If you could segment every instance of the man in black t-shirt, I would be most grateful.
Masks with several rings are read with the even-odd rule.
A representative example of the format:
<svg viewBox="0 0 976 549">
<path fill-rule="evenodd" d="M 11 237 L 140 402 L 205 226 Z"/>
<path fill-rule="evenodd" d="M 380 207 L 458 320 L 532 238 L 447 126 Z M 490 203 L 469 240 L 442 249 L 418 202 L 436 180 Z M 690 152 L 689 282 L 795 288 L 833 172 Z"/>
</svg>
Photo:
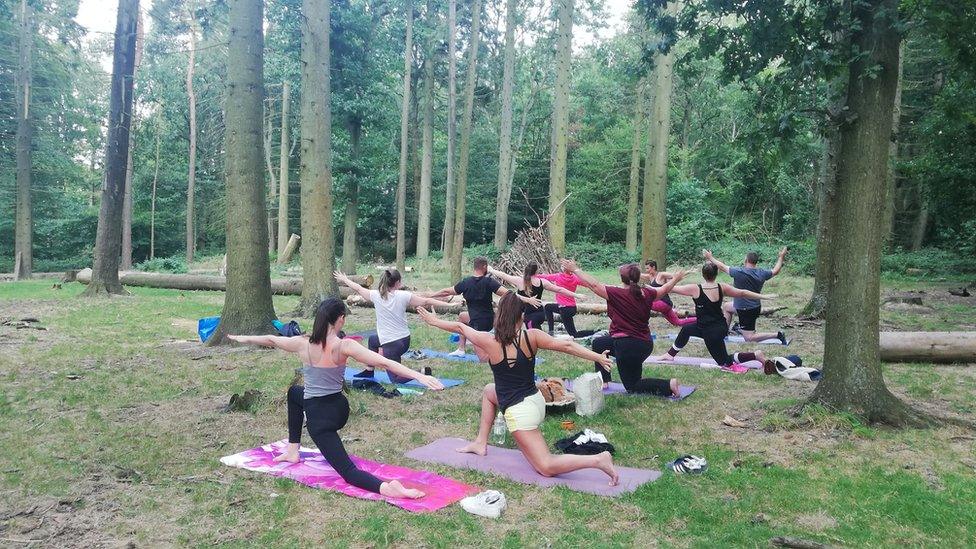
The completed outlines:
<svg viewBox="0 0 976 549">
<path fill-rule="evenodd" d="M 494 323 L 494 310 L 493 295 L 502 296 L 509 292 L 506 288 L 502 287 L 499 281 L 487 275 L 488 263 L 487 258 L 478 256 L 473 260 L 473 274 L 463 279 L 453 286 L 441 290 L 429 296 L 434 298 L 460 295 L 465 299 L 467 310 L 459 314 L 459 321 L 479 331 L 491 331 Z M 466 351 L 466 339 L 461 335 L 457 349 L 449 354 L 462 357 Z M 518 295 L 523 302 L 530 302 L 534 305 L 540 306 L 541 302 L 534 298 Z"/>
</svg>

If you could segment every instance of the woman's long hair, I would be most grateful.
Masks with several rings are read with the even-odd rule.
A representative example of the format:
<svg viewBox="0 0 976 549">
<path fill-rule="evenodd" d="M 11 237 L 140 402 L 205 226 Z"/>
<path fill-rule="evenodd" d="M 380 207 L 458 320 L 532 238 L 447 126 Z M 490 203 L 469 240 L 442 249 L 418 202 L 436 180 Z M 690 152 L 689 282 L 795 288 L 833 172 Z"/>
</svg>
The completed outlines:
<svg viewBox="0 0 976 549">
<path fill-rule="evenodd" d="M 521 321 L 523 310 L 523 303 L 513 292 L 509 292 L 500 299 L 497 312 L 494 323 L 495 338 L 503 347 L 515 341 Z"/>
<path fill-rule="evenodd" d="M 340 318 L 347 314 L 346 304 L 338 297 L 328 297 L 320 303 L 317 309 L 313 325 L 312 331 L 309 338 L 309 343 L 318 344 L 324 346 L 328 333 L 329 326 L 334 324 Z"/>
<path fill-rule="evenodd" d="M 618 270 L 622 283 L 627 286 L 632 296 L 638 299 L 642 298 L 642 290 L 640 284 L 640 269 L 637 263 L 632 263 L 621 265 Z"/>
<path fill-rule="evenodd" d="M 531 296 L 532 286 L 531 280 L 533 275 L 537 274 L 538 270 L 538 266 L 537 262 L 531 261 L 525 267 L 523 273 L 523 291 L 526 296 Z"/>
<path fill-rule="evenodd" d="M 385 269 L 380 279 L 378 286 L 378 290 L 382 298 L 386 299 L 392 287 L 399 283 L 402 279 L 401 275 L 397 269 L 394 268 L 390 269 Z"/>
</svg>

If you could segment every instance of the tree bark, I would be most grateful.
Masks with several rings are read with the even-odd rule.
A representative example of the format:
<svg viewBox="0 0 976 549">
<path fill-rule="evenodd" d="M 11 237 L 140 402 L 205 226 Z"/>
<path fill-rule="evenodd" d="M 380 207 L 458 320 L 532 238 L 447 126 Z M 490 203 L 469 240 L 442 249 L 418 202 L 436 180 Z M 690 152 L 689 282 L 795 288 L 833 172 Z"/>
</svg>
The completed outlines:
<svg viewBox="0 0 976 549">
<path fill-rule="evenodd" d="M 885 182 L 891 133 L 900 37 L 897 28 L 898 0 L 866 0 L 852 8 L 855 25 L 851 38 L 853 47 L 862 54 L 851 62 L 846 94 L 851 117 L 840 129 L 840 144 L 837 167 L 836 232 L 831 235 L 829 249 L 833 270 L 827 289 L 823 377 L 811 396 L 810 402 L 821 404 L 832 410 L 848 410 L 872 423 L 879 422 L 897 426 L 930 424 L 927 419 L 905 405 L 888 391 L 882 375 L 879 346 L 880 261 L 883 210 L 880 206 L 886 196 Z"/>
<path fill-rule="evenodd" d="M 330 295 L 338 295 L 338 288 L 333 276 L 335 268 L 335 242 L 332 219 L 330 34 L 330 4 L 328 0 L 303 0 L 302 50 L 301 128 L 302 140 L 301 169 L 301 223 L 303 243 L 302 258 L 304 290 L 297 312 L 302 317 L 312 317 L 321 301 Z"/>
<path fill-rule="evenodd" d="M 401 123 L 399 175 L 396 198 L 396 266 L 403 273 L 405 266 L 405 248 L 407 184 L 408 160 L 409 147 L 411 79 L 413 46 L 412 41 L 413 9 L 411 0 L 406 0 L 405 4 L 406 20 L 406 27 L 402 100 L 401 107 Z"/>
<path fill-rule="evenodd" d="M 122 269 L 130 269 L 132 265 L 132 227 L 133 205 L 133 168 L 134 132 L 130 130 L 126 168 L 126 174 L 123 204 L 122 237 L 122 244 L 120 264 Z M 134 81 L 141 61 L 143 48 L 144 34 L 143 18 L 140 12 L 137 18 L 137 28 L 133 74 Z M 135 105 L 135 96 L 132 101 Z"/>
<path fill-rule="evenodd" d="M 350 146 L 351 160 L 355 171 L 347 177 L 346 186 L 346 200 L 344 216 L 343 245 L 343 252 L 341 266 L 343 272 L 347 274 L 355 274 L 358 258 L 357 226 L 358 220 L 359 165 L 361 146 L 362 122 L 357 116 L 349 121 Z"/>
<path fill-rule="evenodd" d="M 886 174 L 886 197 L 884 205 L 883 231 L 882 240 L 884 248 L 890 247 L 893 237 L 893 227 L 895 211 L 897 170 L 899 133 L 899 128 L 902 109 L 902 83 L 905 47 L 905 43 L 903 40 L 899 46 L 897 82 L 894 103 L 891 137 L 889 144 L 889 153 L 888 168 Z"/>
<path fill-rule="evenodd" d="M 193 79 L 195 67 L 195 57 L 197 41 L 197 24 L 194 8 L 191 3 L 189 10 L 189 42 L 188 47 L 189 53 L 186 77 L 186 84 L 189 118 L 188 176 L 185 230 L 186 234 L 186 259 L 187 265 L 194 260 L 195 252 L 195 221 L 194 223 L 196 144 L 196 98 L 193 83 Z"/>
<path fill-rule="evenodd" d="M 428 40 L 426 49 L 424 67 L 424 107 L 422 137 L 422 152 L 421 173 L 418 206 L 418 217 L 416 255 L 418 259 L 428 258 L 430 245 L 430 227 L 432 184 L 433 143 L 434 81 L 434 61 L 433 38 Z M 428 1 L 428 16 L 434 15 L 433 2 Z"/>
<path fill-rule="evenodd" d="M 455 169 L 454 165 L 456 137 L 456 0 L 449 0 L 447 33 L 448 53 L 448 101 L 446 179 L 445 217 L 441 244 L 445 266 L 451 266 L 450 258 L 453 248 L 456 194 L 455 181 Z"/>
<path fill-rule="evenodd" d="M 288 242 L 283 236 L 290 234 L 289 219 L 289 170 L 290 152 L 289 141 L 290 135 L 289 124 L 290 84 L 287 80 L 282 82 L 282 102 L 280 136 L 278 191 L 277 237 L 277 251 L 280 256 Z"/>
<path fill-rule="evenodd" d="M 157 113 L 156 128 L 155 158 L 154 173 L 151 194 L 150 229 L 150 242 L 149 259 L 155 258 L 155 219 L 156 207 L 157 189 L 159 173 L 160 150 L 161 140 L 161 115 L 162 105 L 160 105 Z"/>
<path fill-rule="evenodd" d="M 267 193 L 268 215 L 267 213 L 268 236 L 268 254 L 275 253 L 277 249 L 276 232 L 277 226 L 274 218 L 275 206 L 275 199 L 277 194 L 278 186 L 277 180 L 272 159 L 272 142 L 274 127 L 273 123 L 275 111 L 273 102 L 266 99 L 265 106 L 264 129 L 264 140 L 263 144 L 264 158 L 268 178 Z"/>
<path fill-rule="evenodd" d="M 263 59 L 264 38 L 262 28 L 263 0 L 230 0 L 228 19 L 229 38 L 226 83 L 225 136 L 226 234 L 227 286 L 220 324 L 206 344 L 217 345 L 228 342 L 227 334 L 256 334 L 275 333 L 272 321 L 276 318 L 272 300 L 269 257 L 267 251 L 266 189 L 260 157 L 256 152 L 261 150 L 263 135 L 263 96 L 264 92 Z"/>
<path fill-rule="evenodd" d="M 499 143 L 499 156 L 494 237 L 494 245 L 497 250 L 504 250 L 507 244 L 508 232 L 508 213 L 512 189 L 511 187 L 512 177 L 510 172 L 512 167 L 513 86 L 515 58 L 515 31 L 518 0 L 507 0 L 506 5 L 504 58 L 503 63 L 503 79 L 501 103 Z"/>
<path fill-rule="evenodd" d="M 466 76 L 465 103 L 462 119 L 462 126 L 456 187 L 456 198 L 453 246 L 451 254 L 451 280 L 459 280 L 461 276 L 461 265 L 463 258 L 463 254 L 466 207 L 466 192 L 470 154 L 470 144 L 473 124 L 474 92 L 477 80 L 478 51 L 480 40 L 480 23 L 482 4 L 482 0 L 473 0 L 471 8 L 471 36 L 467 59 Z"/>
<path fill-rule="evenodd" d="M 114 46 L 109 112 L 107 145 L 105 157 L 106 174 L 102 191 L 93 262 L 93 279 L 83 295 L 90 296 L 126 293 L 118 279 L 118 271 L 121 244 L 122 216 L 132 103 L 133 74 L 136 36 L 136 21 L 139 9 L 139 0 L 119 0 Z"/>
<path fill-rule="evenodd" d="M 558 254 L 565 250 L 565 206 L 558 206 L 563 202 L 566 195 L 566 185 L 569 131 L 569 112 L 570 76 L 572 56 L 572 31 L 574 0 L 558 0 L 555 7 L 558 21 L 556 40 L 556 73 L 553 100 L 549 200 L 549 220 L 548 227 L 553 247 Z"/>
<path fill-rule="evenodd" d="M 16 184 L 15 245 L 14 249 L 15 261 L 14 280 L 31 279 L 33 270 L 33 223 L 31 190 L 32 184 L 31 136 L 32 130 L 30 115 L 30 95 L 32 79 L 32 25 L 33 11 L 26 0 L 21 0 L 20 18 L 19 61 L 15 87 L 17 118 L 16 151 Z"/>
<path fill-rule="evenodd" d="M 801 312 L 801 315 L 808 318 L 819 319 L 824 317 L 827 301 L 827 291 L 829 280 L 833 273 L 830 249 L 832 239 L 836 233 L 837 169 L 838 151 L 840 143 L 839 130 L 834 122 L 828 121 L 824 143 L 824 149 L 818 186 L 818 213 L 815 276 L 813 291 L 810 300 Z"/>
<path fill-rule="evenodd" d="M 895 362 L 954 363 L 968 364 L 976 362 L 976 332 L 881 332 L 880 337 L 880 357 L 883 362 Z"/>
<path fill-rule="evenodd" d="M 637 82 L 636 91 L 636 110 L 633 121 L 634 127 L 632 142 L 630 175 L 628 191 L 625 249 L 632 253 L 637 252 L 638 211 L 640 179 L 641 173 L 640 163 L 641 159 L 641 139 L 643 131 L 643 122 L 645 99 L 645 88 L 643 80 Z"/>
</svg>

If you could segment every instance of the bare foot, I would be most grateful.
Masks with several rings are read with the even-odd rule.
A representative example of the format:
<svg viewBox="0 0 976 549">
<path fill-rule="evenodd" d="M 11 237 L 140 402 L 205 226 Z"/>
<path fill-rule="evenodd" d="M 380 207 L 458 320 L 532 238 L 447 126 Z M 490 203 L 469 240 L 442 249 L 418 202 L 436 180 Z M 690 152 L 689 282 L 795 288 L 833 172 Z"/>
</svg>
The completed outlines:
<svg viewBox="0 0 976 549">
<path fill-rule="evenodd" d="M 603 385 L 603 389 L 605 390 L 609 389 L 610 382 L 604 382 Z"/>
<path fill-rule="evenodd" d="M 487 443 L 485 442 L 474 441 L 463 447 L 457 448 L 456 451 L 460 453 L 471 453 L 483 456 L 487 455 Z"/>
<path fill-rule="evenodd" d="M 398 480 L 393 480 L 382 483 L 380 487 L 380 493 L 385 496 L 395 498 L 419 499 L 425 496 L 426 494 L 419 490 L 404 487 Z"/>
<path fill-rule="evenodd" d="M 615 486 L 619 484 L 619 476 L 613 464 L 611 454 L 608 452 L 603 452 L 597 455 L 598 462 L 597 463 L 597 468 L 606 473 L 610 478 L 609 486 Z"/>
<path fill-rule="evenodd" d="M 273 458 L 273 462 L 277 463 L 279 462 L 300 463 L 300 455 L 299 453 L 300 443 L 289 443 L 287 447 L 283 453 Z"/>
<path fill-rule="evenodd" d="M 676 378 L 672 378 L 670 381 L 670 388 L 672 392 L 674 397 L 679 398 L 680 396 L 680 384 Z"/>
<path fill-rule="evenodd" d="M 668 362 L 674 361 L 675 357 L 669 354 L 670 353 L 665 353 L 665 354 L 655 357 L 654 358 L 655 361 Z"/>
</svg>

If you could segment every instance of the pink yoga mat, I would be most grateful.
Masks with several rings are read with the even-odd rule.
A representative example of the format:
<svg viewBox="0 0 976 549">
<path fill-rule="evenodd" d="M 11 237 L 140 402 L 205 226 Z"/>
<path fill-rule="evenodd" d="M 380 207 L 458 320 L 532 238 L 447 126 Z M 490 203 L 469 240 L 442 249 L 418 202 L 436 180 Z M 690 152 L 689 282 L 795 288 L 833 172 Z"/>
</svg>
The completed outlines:
<svg viewBox="0 0 976 549">
<path fill-rule="evenodd" d="M 297 464 L 273 462 L 273 458 L 283 452 L 288 442 L 283 440 L 221 458 L 223 464 L 230 466 L 290 479 L 310 487 L 340 492 L 353 497 L 370 500 L 381 500 L 411 512 L 432 512 L 452 504 L 467 496 L 481 491 L 478 487 L 461 483 L 429 472 L 378 463 L 351 455 L 352 460 L 359 468 L 385 480 L 399 480 L 405 487 L 420 489 L 426 493 L 425 497 L 417 499 L 390 498 L 355 487 L 345 482 L 325 460 L 319 451 L 301 447 L 300 452 L 301 461 Z"/>
<path fill-rule="evenodd" d="M 611 382 L 608 387 L 603 390 L 603 395 L 617 395 L 638 396 L 642 397 L 647 396 L 656 396 L 659 398 L 666 398 L 673 401 L 679 401 L 691 395 L 696 390 L 696 386 L 687 386 L 683 385 L 679 386 L 680 397 L 676 397 L 672 396 L 668 397 L 662 397 L 658 395 L 654 395 L 649 393 L 629 393 L 625 388 L 622 383 L 615 382 Z M 567 390 L 572 391 L 572 381 L 568 380 L 565 384 Z"/>
<path fill-rule="evenodd" d="M 422 447 L 409 451 L 405 456 L 421 461 L 441 464 L 495 474 L 521 483 L 537 485 L 543 487 L 564 486 L 572 490 L 604 496 L 616 496 L 634 491 L 643 484 L 654 481 L 662 475 L 659 471 L 622 467 L 616 466 L 621 482 L 616 486 L 608 486 L 608 475 L 596 469 L 583 469 L 553 477 L 545 477 L 537 473 L 526 460 L 519 450 L 489 446 L 487 456 L 456 452 L 456 448 L 463 446 L 469 442 L 456 438 L 442 438 Z"/>
<path fill-rule="evenodd" d="M 646 364 L 671 365 L 682 365 L 698 367 L 708 369 L 719 369 L 716 361 L 710 358 L 689 357 L 679 356 L 675 357 L 674 361 L 662 361 L 656 360 L 653 356 L 648 358 L 643 362 Z M 747 368 L 761 370 L 763 366 L 761 362 L 757 360 L 741 363 L 741 365 Z"/>
</svg>

